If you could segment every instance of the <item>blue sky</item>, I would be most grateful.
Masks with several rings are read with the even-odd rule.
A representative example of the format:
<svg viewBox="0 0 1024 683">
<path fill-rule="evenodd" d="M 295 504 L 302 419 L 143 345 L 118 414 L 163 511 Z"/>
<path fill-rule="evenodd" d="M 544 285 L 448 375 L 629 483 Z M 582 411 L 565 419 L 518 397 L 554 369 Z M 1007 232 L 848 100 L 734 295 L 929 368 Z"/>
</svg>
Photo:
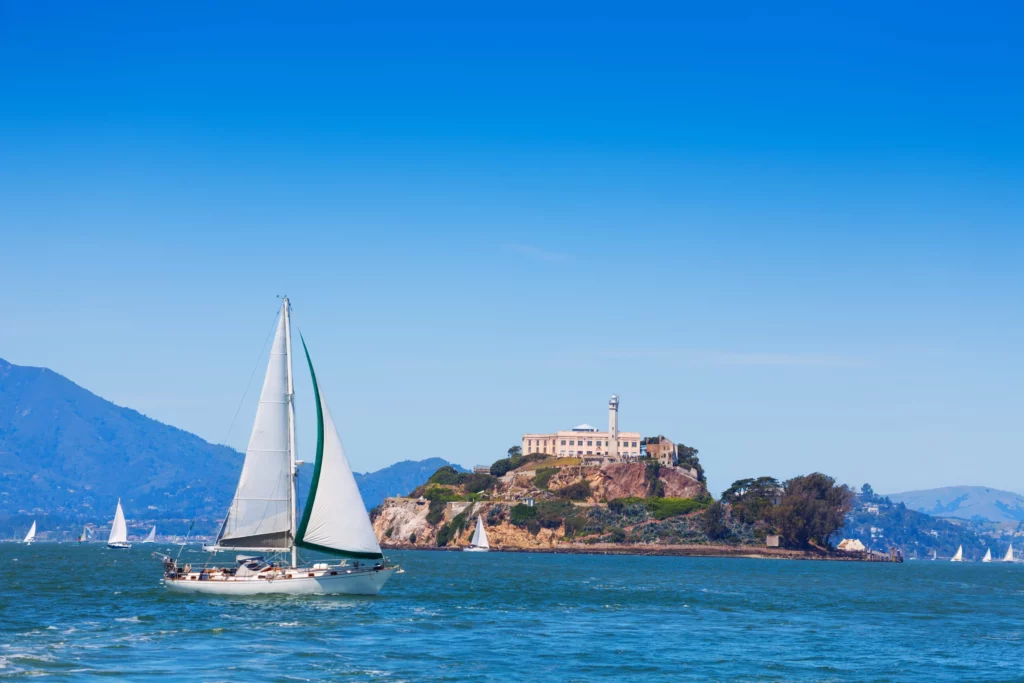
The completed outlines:
<svg viewBox="0 0 1024 683">
<path fill-rule="evenodd" d="M 298 9 L 263 3 L 147 7 L 136 3 L 36 3 L 0 5 L 0 286 L 7 295 L 0 321 L 0 358 L 52 368 L 101 395 L 214 441 L 245 447 L 254 393 L 228 431 L 282 293 L 289 293 L 353 463 L 365 471 L 405 458 L 440 456 L 467 465 L 494 461 L 525 432 L 606 423 L 606 399 L 620 394 L 622 428 L 662 434 L 699 448 L 716 494 L 738 477 L 826 471 L 844 482 L 890 491 L 965 483 L 1024 491 L 1022 261 L 1024 254 L 1024 64 L 1018 7 L 997 3 L 964 15 L 963 5 L 816 3 L 812 6 L 640 4 L 390 5 L 385 10 L 322 3 Z M 300 448 L 311 446 L 311 417 L 300 399 Z"/>
</svg>

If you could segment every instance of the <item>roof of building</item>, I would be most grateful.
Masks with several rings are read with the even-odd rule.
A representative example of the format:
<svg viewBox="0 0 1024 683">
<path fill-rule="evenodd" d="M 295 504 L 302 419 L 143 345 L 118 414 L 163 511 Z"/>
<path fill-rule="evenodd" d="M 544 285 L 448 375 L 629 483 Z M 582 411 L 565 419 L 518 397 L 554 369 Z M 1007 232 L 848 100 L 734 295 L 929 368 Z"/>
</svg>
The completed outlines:
<svg viewBox="0 0 1024 683">
<path fill-rule="evenodd" d="M 598 430 L 594 427 L 584 423 L 573 428 L 572 431 L 592 431 L 596 432 Z"/>
</svg>

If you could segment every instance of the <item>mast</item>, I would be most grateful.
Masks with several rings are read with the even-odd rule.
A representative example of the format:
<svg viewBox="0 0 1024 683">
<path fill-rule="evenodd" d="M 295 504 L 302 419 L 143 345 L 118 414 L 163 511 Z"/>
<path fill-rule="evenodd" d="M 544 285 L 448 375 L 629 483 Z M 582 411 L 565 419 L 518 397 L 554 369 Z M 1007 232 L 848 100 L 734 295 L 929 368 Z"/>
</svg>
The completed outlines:
<svg viewBox="0 0 1024 683">
<path fill-rule="evenodd" d="M 291 567 L 297 567 L 297 551 L 295 543 L 297 529 L 296 496 L 296 462 L 294 396 L 290 327 L 290 302 L 286 295 L 283 299 L 282 311 L 285 321 L 286 362 L 287 372 L 288 435 L 289 439 L 290 506 L 291 550 Z"/>
</svg>

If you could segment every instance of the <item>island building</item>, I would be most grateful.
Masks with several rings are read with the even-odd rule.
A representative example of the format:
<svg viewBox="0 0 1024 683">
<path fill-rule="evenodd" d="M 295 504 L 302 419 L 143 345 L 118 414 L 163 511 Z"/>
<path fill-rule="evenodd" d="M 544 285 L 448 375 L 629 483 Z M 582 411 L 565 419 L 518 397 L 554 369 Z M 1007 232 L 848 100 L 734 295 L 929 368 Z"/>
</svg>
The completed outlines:
<svg viewBox="0 0 1024 683">
<path fill-rule="evenodd" d="M 657 460 L 663 466 L 671 466 L 675 464 L 676 454 L 676 446 L 672 441 L 661 435 L 655 437 L 648 437 L 644 444 L 643 451 L 643 455 Z"/>
<path fill-rule="evenodd" d="M 574 457 L 581 458 L 585 464 L 599 464 L 635 460 L 640 457 L 640 444 L 641 438 L 639 432 L 620 432 L 618 428 L 618 416 L 619 400 L 616 394 L 609 400 L 609 431 L 600 431 L 585 423 L 571 429 L 546 434 L 534 433 L 523 434 L 521 448 L 523 454 L 539 453 L 559 457 Z"/>
</svg>

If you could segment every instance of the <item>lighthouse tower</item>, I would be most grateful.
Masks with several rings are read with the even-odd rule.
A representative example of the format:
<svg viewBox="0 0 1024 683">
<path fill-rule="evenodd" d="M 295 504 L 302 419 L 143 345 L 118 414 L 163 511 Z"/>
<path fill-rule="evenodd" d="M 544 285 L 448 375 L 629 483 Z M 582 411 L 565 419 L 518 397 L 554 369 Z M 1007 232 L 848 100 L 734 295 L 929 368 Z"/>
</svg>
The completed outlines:
<svg viewBox="0 0 1024 683">
<path fill-rule="evenodd" d="M 618 412 L 619 400 L 617 395 L 613 394 L 609 402 L 609 408 L 608 453 L 611 460 L 618 460 Z"/>
</svg>

